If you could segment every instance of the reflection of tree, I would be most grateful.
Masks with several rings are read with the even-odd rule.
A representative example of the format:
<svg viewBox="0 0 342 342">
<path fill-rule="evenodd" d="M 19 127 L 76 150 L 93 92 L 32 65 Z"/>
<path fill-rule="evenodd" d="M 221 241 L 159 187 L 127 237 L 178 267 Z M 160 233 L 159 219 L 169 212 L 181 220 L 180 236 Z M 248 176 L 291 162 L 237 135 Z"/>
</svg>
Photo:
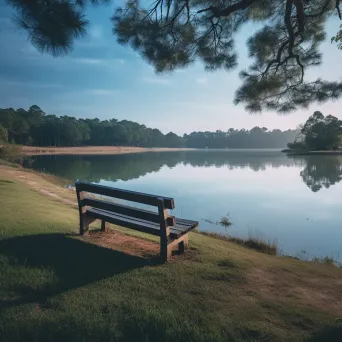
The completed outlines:
<svg viewBox="0 0 342 342">
<path fill-rule="evenodd" d="M 302 165 L 302 160 L 297 160 L 289 159 L 286 155 L 282 154 L 277 151 L 231 151 L 205 151 L 164 152 L 156 153 L 157 152 L 120 155 L 54 156 L 42 156 L 34 157 L 26 162 L 26 166 L 32 167 L 38 170 L 48 172 L 71 180 L 80 179 L 91 181 L 108 180 L 112 181 L 136 179 L 149 173 L 158 171 L 165 165 L 170 168 L 172 168 L 179 164 L 188 165 L 195 167 L 226 167 L 229 169 L 244 168 L 248 168 L 256 171 L 263 170 L 267 167 L 277 168 L 283 166 Z"/>
<path fill-rule="evenodd" d="M 332 185 L 336 184 L 342 180 L 342 156 L 302 156 L 301 159 L 305 159 L 306 165 L 304 169 L 300 173 L 301 178 L 313 192 L 316 192 L 323 188 L 328 188 Z M 293 158 L 297 159 L 298 157 Z"/>
</svg>

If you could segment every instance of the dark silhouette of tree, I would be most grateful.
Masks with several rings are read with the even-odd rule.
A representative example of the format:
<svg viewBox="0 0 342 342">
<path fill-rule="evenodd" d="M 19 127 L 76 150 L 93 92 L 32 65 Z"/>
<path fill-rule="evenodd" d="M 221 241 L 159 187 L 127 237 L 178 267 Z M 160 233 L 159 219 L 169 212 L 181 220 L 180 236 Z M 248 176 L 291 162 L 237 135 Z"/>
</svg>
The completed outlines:
<svg viewBox="0 0 342 342">
<path fill-rule="evenodd" d="M 264 24 L 262 28 L 248 39 L 247 43 L 252 63 L 248 68 L 241 72 L 242 84 L 236 92 L 235 103 L 243 103 L 248 111 L 274 110 L 280 112 L 286 112 L 305 107 L 314 102 L 322 102 L 340 97 L 342 93 L 342 83 L 326 81 L 319 78 L 312 81 L 306 79 L 305 74 L 309 68 L 320 65 L 323 56 L 319 51 L 319 45 L 325 38 L 324 28 L 327 21 L 336 14 L 341 19 L 341 0 L 196 0 L 156 0 L 152 1 L 126 0 L 122 7 L 117 7 L 112 18 L 113 30 L 120 44 L 129 45 L 134 49 L 160 72 L 185 67 L 198 60 L 202 62 L 207 70 L 232 69 L 237 65 L 238 58 L 234 46 L 234 37 L 244 23 L 257 22 Z M 15 20 L 19 27 L 27 33 L 28 38 L 39 50 L 56 56 L 70 52 L 75 40 L 85 35 L 89 23 L 85 16 L 88 5 L 112 2 L 108 0 L 6 0 L 16 11 Z M 340 42 L 340 32 L 334 39 Z"/>
<path fill-rule="evenodd" d="M 0 124 L 8 133 L 8 142 L 13 143 L 40 146 L 82 146 L 86 145 L 105 146 L 130 146 L 153 147 L 167 147 L 178 148 L 182 147 L 201 148 L 280 148 L 286 147 L 286 142 L 294 139 L 297 133 L 295 130 L 280 131 L 276 130 L 269 131 L 265 128 L 255 127 L 250 130 L 236 130 L 231 128 L 226 131 L 206 132 L 194 132 L 190 134 L 186 134 L 182 137 L 170 132 L 164 135 L 161 131 L 147 127 L 138 123 L 126 120 L 119 121 L 115 119 L 101 121 L 97 119 L 77 119 L 73 117 L 65 116 L 47 115 L 37 106 L 31 106 L 28 111 L 21 108 L 16 110 L 12 108 L 0 109 Z"/>
<path fill-rule="evenodd" d="M 297 140 L 293 143 L 288 143 L 288 148 L 299 149 L 322 150 L 330 150 L 337 149 L 341 144 L 342 140 L 342 121 L 335 117 L 331 115 L 325 116 L 320 112 L 316 111 L 305 123 L 301 130 L 302 135 L 301 140 Z"/>
</svg>

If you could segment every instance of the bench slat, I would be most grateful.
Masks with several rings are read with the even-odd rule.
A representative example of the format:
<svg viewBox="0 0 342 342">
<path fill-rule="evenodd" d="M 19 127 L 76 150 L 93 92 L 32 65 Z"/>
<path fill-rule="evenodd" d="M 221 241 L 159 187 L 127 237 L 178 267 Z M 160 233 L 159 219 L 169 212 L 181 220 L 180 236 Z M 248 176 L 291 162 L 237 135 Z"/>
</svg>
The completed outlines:
<svg viewBox="0 0 342 342">
<path fill-rule="evenodd" d="M 174 209 L 174 200 L 171 198 L 164 197 L 148 194 L 125 190 L 109 187 L 101 185 L 93 184 L 85 182 L 77 181 L 75 185 L 78 192 L 84 191 L 102 195 L 121 199 L 140 203 L 154 206 L 158 206 L 160 203 L 160 199 L 163 199 L 164 203 L 164 207 L 167 209 Z"/>
<path fill-rule="evenodd" d="M 133 229 L 153 235 L 160 236 L 160 228 L 159 224 L 150 222 L 145 220 L 139 219 L 134 218 L 120 214 L 116 214 L 105 210 L 93 208 L 88 208 L 86 212 L 89 216 L 98 218 L 117 225 L 122 226 Z M 194 221 L 180 219 L 176 218 L 176 227 L 170 227 L 170 234 L 172 238 L 177 238 L 193 229 L 198 226 L 198 222 Z M 186 221 L 186 223 L 183 222 Z"/>
<path fill-rule="evenodd" d="M 125 215 L 157 223 L 161 222 L 158 214 L 150 211 L 135 208 L 102 200 L 86 197 L 82 200 L 82 205 L 85 205 L 100 209 L 106 210 L 111 212 Z"/>
<path fill-rule="evenodd" d="M 158 236 L 160 235 L 160 230 L 158 225 L 151 222 L 144 223 L 141 221 L 126 216 L 113 213 L 107 212 L 103 210 L 93 208 L 89 208 L 86 212 L 88 216 L 97 218 L 113 224 L 143 232 Z"/>
</svg>

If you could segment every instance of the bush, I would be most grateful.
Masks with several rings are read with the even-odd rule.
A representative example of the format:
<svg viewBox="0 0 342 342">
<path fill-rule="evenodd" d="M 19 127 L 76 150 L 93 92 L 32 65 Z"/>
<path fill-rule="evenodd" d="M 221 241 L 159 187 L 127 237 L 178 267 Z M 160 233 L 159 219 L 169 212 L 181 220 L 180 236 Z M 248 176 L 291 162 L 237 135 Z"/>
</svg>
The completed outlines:
<svg viewBox="0 0 342 342">
<path fill-rule="evenodd" d="M 8 142 L 8 130 L 6 128 L 1 125 L 0 126 L 0 144 L 4 144 Z"/>
<path fill-rule="evenodd" d="M 21 145 L 10 144 L 6 144 L 0 147 L 0 159 L 2 159 L 8 162 L 15 163 L 19 163 L 21 164 L 23 156 L 21 151 L 22 149 Z"/>
<path fill-rule="evenodd" d="M 306 147 L 305 143 L 300 141 L 301 142 L 297 142 L 289 143 L 287 145 L 289 149 L 300 150 L 305 150 L 307 149 L 307 145 Z"/>
</svg>

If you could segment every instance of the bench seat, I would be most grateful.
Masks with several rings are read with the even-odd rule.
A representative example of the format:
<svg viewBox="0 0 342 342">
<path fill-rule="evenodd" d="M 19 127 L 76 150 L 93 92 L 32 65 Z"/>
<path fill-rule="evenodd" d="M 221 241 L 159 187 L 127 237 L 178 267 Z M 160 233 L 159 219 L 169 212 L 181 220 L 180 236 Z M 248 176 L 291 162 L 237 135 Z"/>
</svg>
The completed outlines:
<svg viewBox="0 0 342 342">
<path fill-rule="evenodd" d="M 88 217 L 103 220 L 110 223 L 129 228 L 154 235 L 159 236 L 161 235 L 160 225 L 157 223 L 120 214 L 115 213 L 108 211 L 100 209 L 88 207 L 86 211 L 86 214 Z M 170 234 L 171 238 L 176 239 L 187 233 L 198 226 L 198 222 L 184 219 L 175 218 L 176 222 L 176 226 L 170 226 Z"/>
</svg>

